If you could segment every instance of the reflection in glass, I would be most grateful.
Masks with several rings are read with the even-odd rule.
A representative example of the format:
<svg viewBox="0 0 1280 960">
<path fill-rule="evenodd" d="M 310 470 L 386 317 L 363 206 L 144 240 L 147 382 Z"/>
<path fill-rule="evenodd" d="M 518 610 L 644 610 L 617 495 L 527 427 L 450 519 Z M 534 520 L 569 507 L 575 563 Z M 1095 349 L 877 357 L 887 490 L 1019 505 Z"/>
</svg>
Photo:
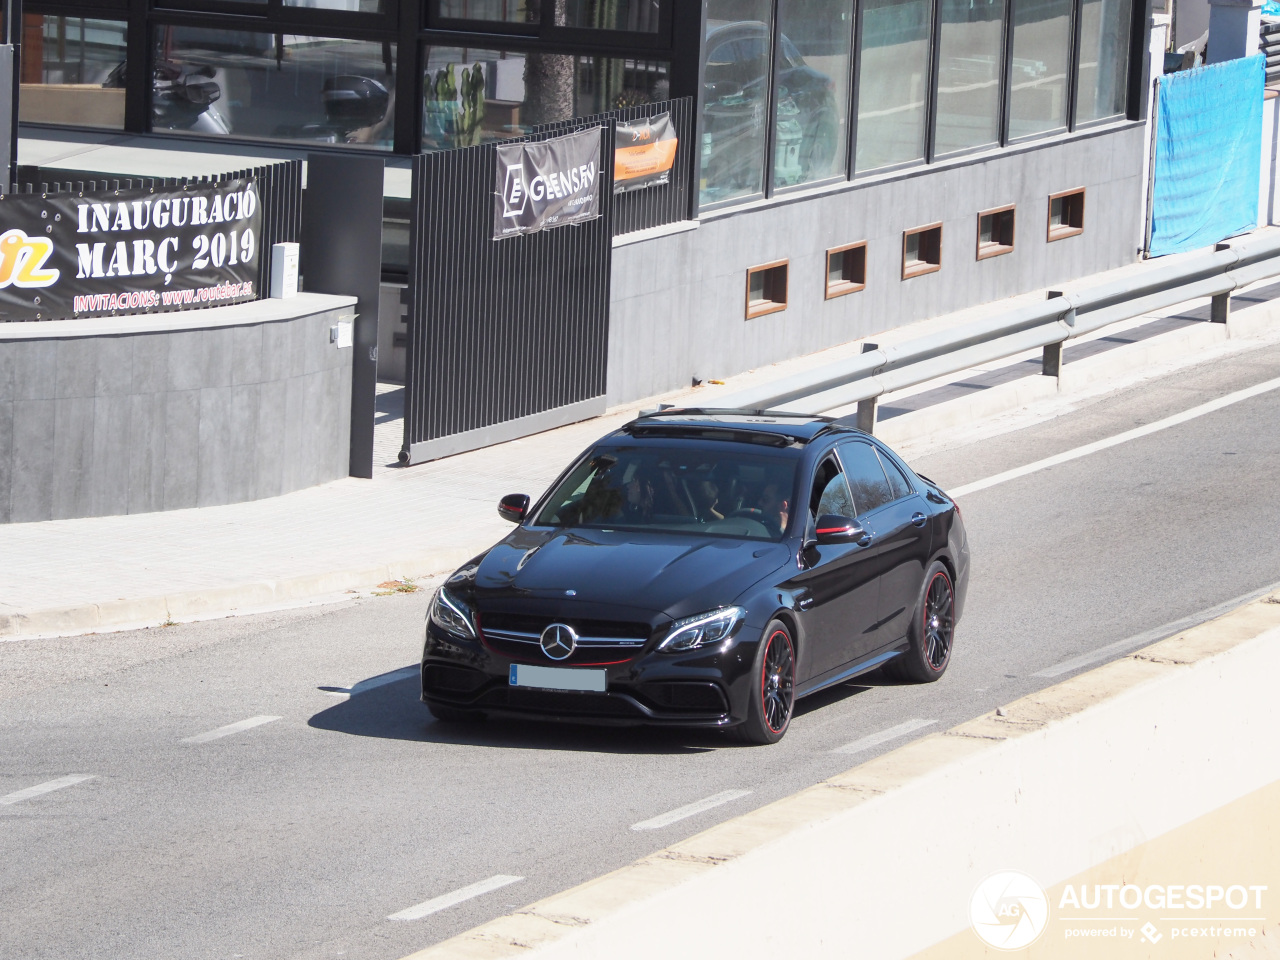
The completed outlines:
<svg viewBox="0 0 1280 960">
<path fill-rule="evenodd" d="M 862 18 L 855 170 L 860 172 L 923 159 L 925 154 L 925 124 L 930 56 L 930 23 L 932 8 L 931 0 L 868 0 L 863 7 Z"/>
<path fill-rule="evenodd" d="M 283 5 L 287 7 L 298 7 L 349 12 L 377 13 L 381 11 L 381 0 L 283 0 Z"/>
<path fill-rule="evenodd" d="M 1128 52 L 1132 11 L 1131 0 L 1084 0 L 1081 7 L 1081 30 L 1076 118 L 1077 123 L 1120 115 L 1126 111 Z"/>
<path fill-rule="evenodd" d="M 704 72 L 704 104 L 700 202 L 706 204 L 762 193 L 766 142 L 771 39 L 771 3 L 767 0 L 707 0 L 707 57 Z"/>
<path fill-rule="evenodd" d="M 393 148 L 395 44 L 387 43 L 172 26 L 156 29 L 156 66 L 153 80 L 152 129 L 158 131 L 360 145 Z"/>
<path fill-rule="evenodd" d="M 780 37 L 775 81 L 776 91 L 774 186 L 783 187 L 812 182 L 843 174 L 847 139 L 848 87 L 853 0 L 837 0 L 833 3 L 816 0 L 781 0 L 779 7 Z"/>
<path fill-rule="evenodd" d="M 121 21 L 25 14 L 22 53 L 21 85 L 19 101 L 20 120 L 123 129 L 125 105 L 126 24 Z"/>
<path fill-rule="evenodd" d="M 518 136 L 537 125 L 669 98 L 669 64 L 662 62 L 551 53 L 514 52 L 435 46 L 425 49 L 423 150 L 445 150 Z"/>
<path fill-rule="evenodd" d="M 939 43 L 938 90 L 934 153 L 939 155 L 995 143 L 998 136 L 1002 35 L 1005 0 L 941 0 L 941 34 Z"/>
<path fill-rule="evenodd" d="M 1067 117 L 1067 83 L 1069 59 L 1072 0 L 1013 0 L 1014 31 L 1011 78 L 1009 137 L 1014 138 L 1065 128 Z"/>
<path fill-rule="evenodd" d="M 538 23 L 537 9 L 540 5 L 540 0 L 439 0 L 438 15 L 442 18 L 505 22 L 510 23 Z"/>
<path fill-rule="evenodd" d="M 618 30 L 647 33 L 656 33 L 659 28 L 659 16 L 660 0 L 567 0 L 563 25 L 571 27 Z"/>
</svg>

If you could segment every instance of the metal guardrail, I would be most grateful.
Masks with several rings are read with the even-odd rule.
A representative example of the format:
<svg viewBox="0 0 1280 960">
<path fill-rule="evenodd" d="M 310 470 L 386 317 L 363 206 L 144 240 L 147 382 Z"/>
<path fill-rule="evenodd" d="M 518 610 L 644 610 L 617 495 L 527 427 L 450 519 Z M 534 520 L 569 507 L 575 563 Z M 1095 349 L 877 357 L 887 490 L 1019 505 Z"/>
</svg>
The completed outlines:
<svg viewBox="0 0 1280 960">
<path fill-rule="evenodd" d="M 1212 297 L 1212 320 L 1225 323 L 1231 291 L 1280 274 L 1280 230 L 1220 244 L 1215 249 L 1172 259 L 1130 276 L 1080 290 L 1051 294 L 1045 301 L 1018 306 L 1000 314 L 920 338 L 872 350 L 862 355 L 718 398 L 717 407 L 816 414 L 858 402 L 858 425 L 870 433 L 875 417 L 874 402 L 879 396 L 1034 349 L 1044 348 L 1045 374 L 1057 375 L 1064 343 L 1109 325 L 1193 299 Z"/>
</svg>

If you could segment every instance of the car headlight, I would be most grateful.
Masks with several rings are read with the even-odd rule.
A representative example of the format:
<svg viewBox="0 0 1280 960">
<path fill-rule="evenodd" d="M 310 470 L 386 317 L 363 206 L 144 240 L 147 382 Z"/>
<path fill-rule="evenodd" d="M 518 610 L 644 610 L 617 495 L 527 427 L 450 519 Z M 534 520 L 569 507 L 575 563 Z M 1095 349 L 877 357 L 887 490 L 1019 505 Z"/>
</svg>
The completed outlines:
<svg viewBox="0 0 1280 960">
<path fill-rule="evenodd" d="M 676 653 L 694 650 L 713 645 L 730 637 L 747 612 L 741 607 L 734 606 L 722 608 L 679 620 L 672 624 L 667 637 L 658 646 L 658 651 L 666 653 Z"/>
<path fill-rule="evenodd" d="M 442 587 L 437 590 L 428 614 L 428 619 L 441 630 L 452 635 L 473 640 L 477 638 L 477 632 L 474 625 L 474 618 L 468 605 L 459 600 Z"/>
</svg>

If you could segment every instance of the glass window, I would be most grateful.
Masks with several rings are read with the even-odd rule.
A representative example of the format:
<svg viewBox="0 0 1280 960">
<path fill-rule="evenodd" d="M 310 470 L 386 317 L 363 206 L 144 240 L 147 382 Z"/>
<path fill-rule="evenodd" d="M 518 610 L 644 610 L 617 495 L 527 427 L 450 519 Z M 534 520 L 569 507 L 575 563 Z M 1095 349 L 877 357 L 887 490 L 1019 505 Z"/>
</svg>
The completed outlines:
<svg viewBox="0 0 1280 960">
<path fill-rule="evenodd" d="M 28 121 L 123 129 L 125 105 L 126 24 L 121 21 L 25 14 L 24 23 L 19 111 L 21 121 Z"/>
<path fill-rule="evenodd" d="M 882 452 L 877 451 L 882 466 L 889 481 L 894 499 L 900 499 L 909 495 L 912 491 L 911 486 L 896 463 Z"/>
<path fill-rule="evenodd" d="M 861 32 L 861 58 L 859 68 L 855 170 L 860 172 L 923 159 L 925 155 L 926 110 L 931 52 L 930 40 L 932 4 L 929 0 L 869 0 L 863 6 Z"/>
<path fill-rule="evenodd" d="M 425 53 L 423 150 L 450 149 L 518 136 L 537 125 L 670 98 L 667 62 L 541 52 L 501 52 L 496 50 L 432 46 Z"/>
<path fill-rule="evenodd" d="M 439 0 L 438 15 L 443 18 L 514 23 L 536 23 L 538 19 L 537 13 L 540 6 L 540 0 Z"/>
<path fill-rule="evenodd" d="M 851 494 L 844 473 L 836 473 L 826 484 L 820 496 L 815 516 L 834 515 L 852 518 L 856 515 Z"/>
<path fill-rule="evenodd" d="M 1009 137 L 1016 138 L 1065 128 L 1067 120 L 1067 99 L 1072 0 L 1012 0 L 1014 20 L 1010 102 Z"/>
<path fill-rule="evenodd" d="M 704 71 L 704 128 L 701 155 L 700 203 L 706 205 L 763 192 L 772 29 L 770 0 L 707 0 L 706 61 Z"/>
<path fill-rule="evenodd" d="M 794 484 L 796 461 L 790 457 L 744 454 L 732 449 L 733 445 L 713 442 L 700 449 L 651 445 L 598 447 L 570 473 L 552 493 L 535 521 L 536 525 L 642 530 L 777 540 L 789 517 L 786 497 Z"/>
<path fill-rule="evenodd" d="M 846 156 L 848 99 L 853 0 L 781 0 L 779 7 L 779 48 L 775 74 L 776 93 L 774 184 L 779 188 L 816 181 L 843 174 Z"/>
<path fill-rule="evenodd" d="M 839 444 L 839 454 L 844 466 L 857 510 L 856 516 L 862 516 L 895 499 L 877 455 L 869 444 L 857 441 Z"/>
<path fill-rule="evenodd" d="M 568 0 L 564 10 L 563 25 L 571 27 L 616 30 L 646 33 L 656 33 L 659 28 L 660 0 Z"/>
<path fill-rule="evenodd" d="M 1004 0 L 941 0 L 941 34 L 939 43 L 938 90 L 934 154 L 941 155 L 995 143 L 998 139 Z"/>
<path fill-rule="evenodd" d="M 287 7 L 297 7 L 363 13 L 376 13 L 381 12 L 381 0 L 283 0 L 283 5 Z"/>
<path fill-rule="evenodd" d="M 1081 31 L 1076 119 L 1078 123 L 1120 115 L 1126 111 L 1129 40 L 1132 15 L 1131 0 L 1084 0 L 1081 6 Z"/>
<path fill-rule="evenodd" d="M 153 83 L 152 129 L 157 131 L 372 146 L 389 150 L 393 147 L 395 45 L 390 43 L 171 26 L 156 29 L 156 65 Z"/>
</svg>

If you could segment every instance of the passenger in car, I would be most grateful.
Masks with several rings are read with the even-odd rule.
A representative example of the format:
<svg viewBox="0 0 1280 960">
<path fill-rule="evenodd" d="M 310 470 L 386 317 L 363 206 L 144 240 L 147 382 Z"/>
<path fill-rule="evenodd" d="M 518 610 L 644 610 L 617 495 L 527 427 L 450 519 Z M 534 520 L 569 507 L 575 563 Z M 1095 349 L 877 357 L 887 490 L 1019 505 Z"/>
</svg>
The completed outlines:
<svg viewBox="0 0 1280 960">
<path fill-rule="evenodd" d="M 771 536 L 778 537 L 786 527 L 789 517 L 789 502 L 782 497 L 781 485 L 774 482 L 768 482 L 762 489 L 757 502 L 757 507 L 762 513 L 761 521 L 768 529 Z"/>
</svg>

